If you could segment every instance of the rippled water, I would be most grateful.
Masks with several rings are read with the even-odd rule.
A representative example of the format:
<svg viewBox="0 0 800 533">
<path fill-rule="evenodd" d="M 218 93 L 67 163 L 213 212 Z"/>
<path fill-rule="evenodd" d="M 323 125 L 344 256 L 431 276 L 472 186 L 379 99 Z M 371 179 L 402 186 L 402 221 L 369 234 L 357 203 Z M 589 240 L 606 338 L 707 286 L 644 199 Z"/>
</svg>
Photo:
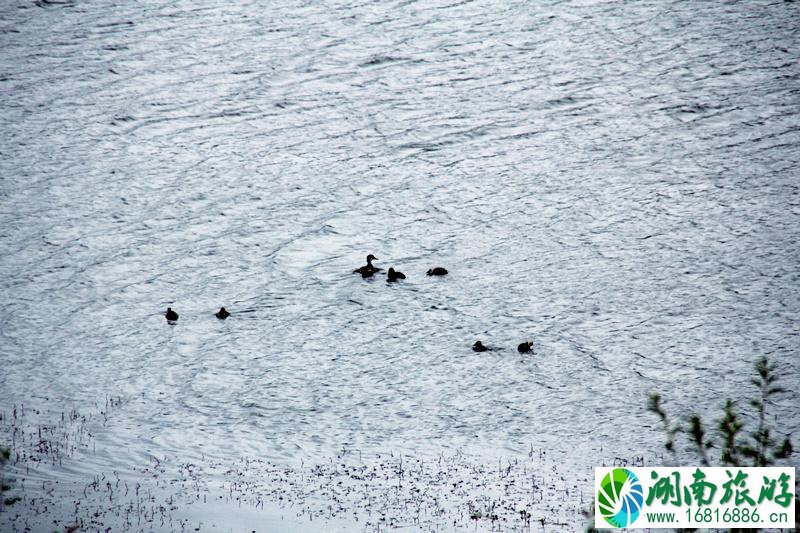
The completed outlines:
<svg viewBox="0 0 800 533">
<path fill-rule="evenodd" d="M 570 454 L 575 465 L 657 451 L 662 436 L 643 406 L 650 391 L 662 391 L 672 412 L 715 412 L 725 397 L 747 398 L 752 361 L 764 354 L 779 365 L 787 384 L 798 381 L 800 158 L 800 47 L 796 3 L 413 2 L 36 2 L 11 0 L 0 5 L 0 263 L 0 408 L 22 403 L 44 409 L 101 404 L 108 395 L 126 400 L 97 439 L 97 453 L 83 459 L 92 468 L 131 467 L 150 455 L 248 455 L 288 462 L 324 457 L 343 447 L 374 451 L 467 449 L 486 455 L 524 453 L 532 444 Z M 406 281 L 392 285 L 351 274 L 369 252 L 406 273 Z M 787 432 L 800 430 L 796 385 L 775 408 Z M 536 356 L 521 358 L 513 347 L 534 338 Z M 476 355 L 469 348 L 477 338 L 502 350 Z M 166 325 L 162 312 L 169 304 L 182 315 L 176 326 Z M 451 270 L 447 278 L 427 278 L 424 271 L 439 264 Z M 212 315 L 221 304 L 234 314 L 223 323 Z"/>
</svg>

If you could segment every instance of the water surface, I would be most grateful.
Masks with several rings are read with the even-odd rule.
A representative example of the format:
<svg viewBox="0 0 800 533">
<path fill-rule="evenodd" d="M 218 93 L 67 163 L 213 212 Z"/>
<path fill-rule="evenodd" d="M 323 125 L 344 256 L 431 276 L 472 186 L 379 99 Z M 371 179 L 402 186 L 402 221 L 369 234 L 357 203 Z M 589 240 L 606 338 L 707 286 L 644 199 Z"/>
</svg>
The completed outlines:
<svg viewBox="0 0 800 533">
<path fill-rule="evenodd" d="M 435 455 L 445 450 L 468 450 L 492 463 L 496 455 L 525 454 L 532 445 L 566 455 L 574 472 L 603 460 L 657 453 L 662 439 L 654 418 L 643 410 L 648 393 L 661 390 L 671 412 L 715 414 L 725 397 L 748 398 L 751 363 L 763 354 L 778 364 L 787 384 L 798 382 L 800 168 L 798 4 L 779 2 L 708 3 L 660 2 L 227 2 L 222 0 L 82 3 L 12 0 L 0 8 L 0 409 L 21 404 L 55 414 L 66 408 L 93 409 L 112 396 L 125 402 L 94 437 L 96 450 L 75 460 L 75 475 L 141 466 L 150 457 L 255 457 L 287 464 L 320 461 L 343 448 L 375 453 L 399 450 Z M 369 252 L 406 273 L 406 281 L 392 285 L 351 274 Z M 795 387 L 773 407 L 786 433 L 800 428 Z M 513 347 L 533 338 L 536 356 L 520 357 Z M 182 315 L 177 325 L 168 326 L 161 314 L 169 304 Z M 500 350 L 478 355 L 468 349 L 477 338 Z M 423 275 L 436 264 L 451 270 L 443 280 Z M 234 314 L 222 323 L 212 315 L 223 304 Z"/>
</svg>

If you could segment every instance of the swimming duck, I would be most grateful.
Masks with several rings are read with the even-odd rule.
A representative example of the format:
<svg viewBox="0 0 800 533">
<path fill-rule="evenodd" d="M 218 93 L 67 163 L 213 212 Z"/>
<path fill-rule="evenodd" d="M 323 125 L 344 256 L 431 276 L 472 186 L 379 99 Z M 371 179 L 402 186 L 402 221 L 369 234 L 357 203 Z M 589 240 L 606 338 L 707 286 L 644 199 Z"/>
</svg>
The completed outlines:
<svg viewBox="0 0 800 533">
<path fill-rule="evenodd" d="M 367 257 L 367 263 L 366 265 L 354 270 L 354 273 L 360 273 L 364 277 L 370 277 L 376 272 L 381 270 L 381 269 L 372 265 L 372 261 L 379 259 L 370 253 Z"/>
<path fill-rule="evenodd" d="M 443 276 L 448 274 L 448 272 L 445 268 L 441 267 L 437 267 L 430 269 L 427 271 L 427 275 L 430 276 Z"/>
<path fill-rule="evenodd" d="M 223 307 L 220 308 L 220 309 L 215 315 L 217 318 L 223 320 L 230 316 L 230 313 Z"/>
<path fill-rule="evenodd" d="M 532 347 L 533 343 L 532 341 L 527 341 L 518 345 L 518 351 L 521 353 L 528 353 L 532 351 Z"/>
<path fill-rule="evenodd" d="M 484 352 L 489 350 L 489 348 L 483 345 L 481 341 L 479 340 L 474 343 L 474 344 L 472 348 L 474 352 Z"/>
<path fill-rule="evenodd" d="M 165 318 L 166 316 L 167 321 L 173 322 L 178 320 L 179 316 L 171 307 L 168 307 L 165 313 Z"/>
<path fill-rule="evenodd" d="M 390 282 L 394 282 L 400 279 L 406 279 L 406 276 L 401 272 L 396 271 L 392 268 L 390 267 L 387 273 L 387 281 Z"/>
</svg>

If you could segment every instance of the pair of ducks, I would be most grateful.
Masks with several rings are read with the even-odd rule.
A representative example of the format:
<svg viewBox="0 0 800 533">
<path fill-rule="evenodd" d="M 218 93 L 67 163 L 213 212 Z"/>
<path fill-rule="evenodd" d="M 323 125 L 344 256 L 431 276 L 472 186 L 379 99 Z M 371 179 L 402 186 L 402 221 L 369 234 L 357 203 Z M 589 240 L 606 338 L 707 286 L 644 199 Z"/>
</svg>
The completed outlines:
<svg viewBox="0 0 800 533">
<path fill-rule="evenodd" d="M 170 323 L 173 323 L 177 321 L 179 317 L 178 313 L 174 311 L 171 307 L 168 307 L 165 313 L 166 320 Z M 229 317 L 230 313 L 222 306 L 219 311 L 215 315 L 218 319 L 223 320 Z"/>
<path fill-rule="evenodd" d="M 532 352 L 533 341 L 526 341 L 519 344 L 517 348 L 519 353 L 528 353 Z M 479 340 L 475 342 L 472 348 L 474 352 L 484 352 L 492 350 L 492 348 L 487 347 Z"/>
<path fill-rule="evenodd" d="M 368 278 L 373 276 L 377 272 L 383 269 L 376 267 L 371 262 L 379 259 L 372 254 L 369 254 L 366 259 L 367 264 L 354 270 L 354 273 L 358 273 L 362 275 L 362 278 Z M 400 279 L 406 279 L 406 276 L 402 272 L 396 271 L 390 267 L 387 273 L 387 282 L 394 282 Z M 448 271 L 442 267 L 435 267 L 427 271 L 427 276 L 443 276 L 448 274 Z"/>
<path fill-rule="evenodd" d="M 377 272 L 383 269 L 376 267 L 372 264 L 372 260 L 377 260 L 378 258 L 372 254 L 367 255 L 367 264 L 353 271 L 362 275 L 362 278 L 368 278 L 373 276 Z M 387 282 L 394 282 L 402 279 L 406 279 L 406 277 L 402 272 L 396 271 L 390 267 L 387 273 Z"/>
</svg>

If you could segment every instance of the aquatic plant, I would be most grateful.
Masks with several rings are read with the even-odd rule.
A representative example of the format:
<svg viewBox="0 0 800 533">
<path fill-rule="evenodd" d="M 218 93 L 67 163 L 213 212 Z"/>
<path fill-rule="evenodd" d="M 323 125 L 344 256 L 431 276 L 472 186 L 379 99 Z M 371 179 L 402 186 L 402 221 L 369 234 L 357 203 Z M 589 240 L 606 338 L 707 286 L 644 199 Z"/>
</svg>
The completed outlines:
<svg viewBox="0 0 800 533">
<path fill-rule="evenodd" d="M 11 489 L 11 486 L 6 484 L 6 481 L 4 473 L 6 463 L 9 461 L 10 455 L 10 449 L 6 447 L 0 447 L 0 511 L 2 511 L 5 505 L 11 505 L 20 500 L 20 497 L 12 497 L 6 498 L 3 493 Z"/>
</svg>

